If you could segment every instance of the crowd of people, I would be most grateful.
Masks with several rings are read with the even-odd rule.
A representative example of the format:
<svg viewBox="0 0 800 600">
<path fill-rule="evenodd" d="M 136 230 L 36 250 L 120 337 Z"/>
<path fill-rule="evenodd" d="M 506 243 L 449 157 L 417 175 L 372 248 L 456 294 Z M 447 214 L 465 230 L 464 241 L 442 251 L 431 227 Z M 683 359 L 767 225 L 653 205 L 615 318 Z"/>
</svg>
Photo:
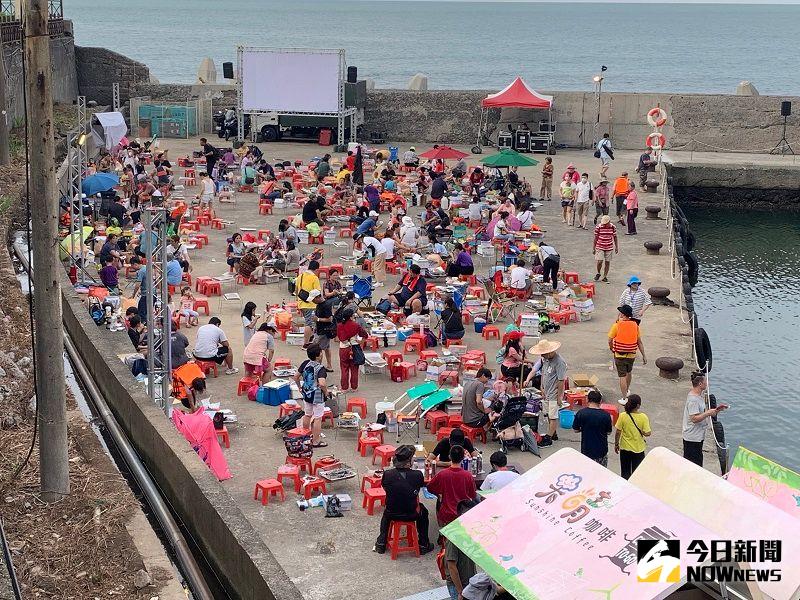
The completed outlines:
<svg viewBox="0 0 800 600">
<path fill-rule="evenodd" d="M 410 323 L 428 314 L 432 306 L 428 279 L 418 264 L 411 264 L 395 282 L 389 282 L 389 266 L 419 254 L 439 266 L 448 276 L 466 278 L 475 274 L 474 247 L 461 241 L 446 244 L 455 213 L 446 207 L 450 190 L 464 190 L 471 221 L 479 221 L 477 236 L 511 242 L 519 231 L 538 230 L 533 202 L 553 200 L 554 164 L 549 156 L 543 161 L 538 198 L 534 197 L 531 184 L 513 167 L 487 210 L 486 183 L 497 174 L 469 168 L 463 160 L 448 168 L 443 161 L 423 161 L 412 146 L 394 162 L 379 153 L 366 185 L 356 163 L 362 159 L 350 151 L 339 166 L 327 153 L 311 167 L 311 175 L 317 184 L 308 191 L 276 178 L 274 167 L 252 147 L 221 152 L 203 139 L 198 153 L 205 158 L 195 203 L 212 212 L 225 181 L 254 188 L 261 204 L 308 194 L 299 216 L 280 219 L 276 232 L 268 232 L 256 244 L 235 231 L 225 245 L 224 258 L 229 274 L 263 285 L 276 275 L 289 279 L 303 324 L 303 344 L 307 357 L 297 369 L 297 382 L 304 394 L 302 426 L 311 430 L 314 448 L 328 446 L 320 429 L 329 386 L 352 392 L 359 389 L 359 350 L 368 335 L 354 292 L 348 292 L 338 271 L 331 270 L 324 281 L 319 276 L 325 253 L 320 247 L 304 255 L 299 249 L 301 229 L 317 237 L 333 216 L 348 216 L 355 248 L 369 261 L 373 285 L 387 299 L 389 310 L 401 310 Z M 238 373 L 236 357 L 218 315 L 201 324 L 192 289 L 183 283 L 192 266 L 186 242 L 178 229 L 190 203 L 175 193 L 176 179 L 166 153 L 156 153 L 148 171 L 143 148 L 132 145 L 118 154 L 122 173 L 120 194 L 108 202 L 106 235 L 97 249 L 100 278 L 110 292 L 120 292 L 120 269 L 135 270 L 132 298 L 139 297 L 138 305 L 127 312 L 128 333 L 138 359 L 130 365 L 138 375 L 146 356 L 147 276 L 143 260 L 153 239 L 140 227 L 142 208 L 166 205 L 172 227 L 166 277 L 175 290 L 168 313 L 196 330 L 192 358 L 224 365 L 226 374 Z M 608 351 L 620 384 L 619 416 L 614 425 L 597 390 L 588 393 L 588 405 L 575 414 L 573 429 L 581 435 L 581 453 L 607 467 L 611 434 L 622 476 L 628 478 L 642 461 L 652 429 L 641 395 L 631 392 L 634 365 L 638 355 L 647 364 L 641 325 L 652 302 L 638 277 L 632 276 L 620 294 L 616 317 L 607 334 Z M 539 390 L 540 399 L 525 409 L 545 421 L 538 445 L 544 448 L 558 442 L 559 411 L 564 407 L 568 365 L 558 341 L 543 339 L 528 348 L 520 331 L 509 331 L 499 354 L 496 372 L 485 365 L 462 387 L 462 423 L 490 433 L 508 399 L 527 389 Z M 425 486 L 423 473 L 413 468 L 414 446 L 399 446 L 394 456 L 394 467 L 382 473 L 387 498 L 374 550 L 384 553 L 391 520 L 416 522 L 421 553 L 433 551 L 427 508 L 418 500 L 422 486 L 437 497 L 436 521 L 441 528 L 479 501 L 475 476 L 461 467 L 464 459 L 474 459 L 479 452 L 457 427 L 432 450 L 426 460 L 440 468 Z M 610 136 L 605 135 L 596 146 L 601 168 L 596 182 L 569 163 L 557 186 L 563 225 L 587 230 L 592 217 L 594 280 L 608 283 L 611 263 L 620 250 L 617 225 L 636 236 L 638 187 L 625 171 L 611 183 L 607 175 L 614 157 Z M 241 360 L 246 376 L 256 376 L 263 385 L 272 379 L 279 324 L 250 300 L 241 310 L 242 339 Z M 531 262 L 519 257 L 509 268 L 509 287 L 528 299 L 538 287 L 532 275 L 541 273 L 544 284 L 559 289 L 562 256 L 550 243 L 541 241 Z M 683 416 L 684 456 L 702 465 L 702 445 L 709 423 L 724 407 L 705 409 L 703 374 L 695 373 Z M 484 584 L 470 559 L 449 541 L 444 548 L 444 571 L 452 599 L 466 598 L 465 588 Z M 466 332 L 461 307 L 447 296 L 440 312 L 440 340 L 463 340 Z M 492 470 L 479 485 L 482 491 L 495 492 L 519 477 L 502 452 L 493 452 L 489 461 Z M 177 330 L 170 340 L 174 368 L 189 361 L 189 340 Z M 638 189 L 642 189 L 655 162 L 649 149 L 640 156 Z M 114 170 L 114 158 L 104 155 L 96 170 Z M 192 384 L 190 397 L 205 390 L 202 383 Z M 401 166 L 414 174 L 405 180 L 398 176 Z M 337 344 L 339 376 L 333 379 L 336 354 Z"/>
</svg>

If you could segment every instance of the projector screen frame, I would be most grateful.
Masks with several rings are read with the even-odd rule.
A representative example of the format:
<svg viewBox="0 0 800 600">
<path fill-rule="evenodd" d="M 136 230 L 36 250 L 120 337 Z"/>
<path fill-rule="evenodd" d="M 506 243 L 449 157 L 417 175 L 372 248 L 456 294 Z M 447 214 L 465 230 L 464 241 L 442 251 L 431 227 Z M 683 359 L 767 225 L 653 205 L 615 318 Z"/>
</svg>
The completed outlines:
<svg viewBox="0 0 800 600">
<path fill-rule="evenodd" d="M 249 114 L 260 114 L 275 113 L 297 115 L 322 116 L 339 115 L 344 109 L 344 84 L 346 77 L 345 49 L 282 48 L 276 48 L 237 46 L 237 62 L 239 73 L 237 88 L 237 98 L 239 111 Z M 250 53 L 256 53 L 260 52 L 274 54 L 280 53 L 315 54 L 338 54 L 339 58 L 338 91 L 338 111 L 295 111 L 276 108 L 252 109 L 243 107 L 243 56 L 245 52 Z"/>
</svg>

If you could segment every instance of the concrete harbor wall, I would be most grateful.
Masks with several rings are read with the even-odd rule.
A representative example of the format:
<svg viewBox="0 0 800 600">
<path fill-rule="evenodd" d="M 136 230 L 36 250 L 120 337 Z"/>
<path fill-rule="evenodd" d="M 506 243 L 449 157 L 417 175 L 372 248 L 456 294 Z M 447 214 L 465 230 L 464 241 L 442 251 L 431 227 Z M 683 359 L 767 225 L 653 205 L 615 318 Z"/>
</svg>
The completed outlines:
<svg viewBox="0 0 800 600">
<path fill-rule="evenodd" d="M 131 351 L 127 335 L 109 333 L 92 321 L 84 304 L 73 290 L 66 274 L 62 273 L 62 301 L 64 326 L 122 427 L 128 435 L 145 465 L 193 537 L 204 550 L 206 558 L 214 572 L 235 592 L 237 598 L 259 600 L 301 600 L 302 595 L 244 516 L 225 488 L 214 476 L 159 408 L 150 401 L 141 385 L 134 380 L 129 370 L 118 357 Z"/>
<path fill-rule="evenodd" d="M 95 47 L 83 47 L 77 46 L 75 50 L 75 57 L 78 85 L 81 95 L 86 96 L 87 100 L 95 100 L 101 105 L 112 105 L 113 96 L 112 87 L 114 83 L 120 83 L 120 101 L 124 104 L 130 100 L 132 87 L 141 82 L 150 82 L 149 68 L 144 64 L 107 49 Z"/>
</svg>

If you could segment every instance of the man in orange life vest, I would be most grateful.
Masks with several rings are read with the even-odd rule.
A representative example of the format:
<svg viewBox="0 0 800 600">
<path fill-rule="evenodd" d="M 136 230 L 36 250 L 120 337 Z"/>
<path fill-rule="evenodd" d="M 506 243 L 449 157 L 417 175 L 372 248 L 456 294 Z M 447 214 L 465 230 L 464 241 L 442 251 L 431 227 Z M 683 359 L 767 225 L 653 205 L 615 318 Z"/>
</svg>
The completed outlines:
<svg viewBox="0 0 800 600">
<path fill-rule="evenodd" d="M 608 341 L 609 349 L 614 353 L 614 362 L 618 374 L 622 396 L 619 402 L 624 405 L 629 392 L 632 375 L 632 370 L 636 355 L 637 349 L 641 352 L 643 364 L 647 364 L 645 350 L 640 335 L 639 325 L 633 319 L 632 306 L 624 305 L 617 308 L 621 316 L 612 326 L 608 333 Z"/>
<path fill-rule="evenodd" d="M 421 275 L 421 268 L 416 264 L 412 264 L 408 272 L 401 279 L 393 291 L 389 294 L 388 298 L 392 304 L 404 309 L 405 314 L 409 316 L 412 312 L 419 314 L 427 304 L 426 289 L 427 285 L 425 280 Z"/>
</svg>

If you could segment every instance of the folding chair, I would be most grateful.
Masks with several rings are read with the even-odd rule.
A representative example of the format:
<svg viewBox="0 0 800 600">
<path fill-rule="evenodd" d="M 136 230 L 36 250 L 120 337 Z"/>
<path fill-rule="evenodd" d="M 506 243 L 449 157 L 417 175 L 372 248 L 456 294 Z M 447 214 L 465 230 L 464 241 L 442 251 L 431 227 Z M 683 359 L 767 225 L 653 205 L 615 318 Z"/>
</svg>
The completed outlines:
<svg viewBox="0 0 800 600">
<path fill-rule="evenodd" d="M 364 303 L 368 306 L 372 304 L 372 294 L 373 290 L 372 281 L 372 276 L 361 276 L 354 274 L 353 277 L 353 283 L 352 290 L 354 293 L 357 301 L 357 305 L 360 306 Z"/>
<path fill-rule="evenodd" d="M 420 421 L 428 411 L 451 398 L 453 394 L 448 390 L 439 388 L 437 384 L 432 381 L 410 389 L 394 403 L 394 404 L 407 395 L 410 399 L 402 408 L 396 411 L 397 419 L 397 444 L 404 436 L 416 431 L 415 439 L 418 443 L 420 436 Z M 414 409 L 407 410 L 412 404 Z"/>
</svg>

